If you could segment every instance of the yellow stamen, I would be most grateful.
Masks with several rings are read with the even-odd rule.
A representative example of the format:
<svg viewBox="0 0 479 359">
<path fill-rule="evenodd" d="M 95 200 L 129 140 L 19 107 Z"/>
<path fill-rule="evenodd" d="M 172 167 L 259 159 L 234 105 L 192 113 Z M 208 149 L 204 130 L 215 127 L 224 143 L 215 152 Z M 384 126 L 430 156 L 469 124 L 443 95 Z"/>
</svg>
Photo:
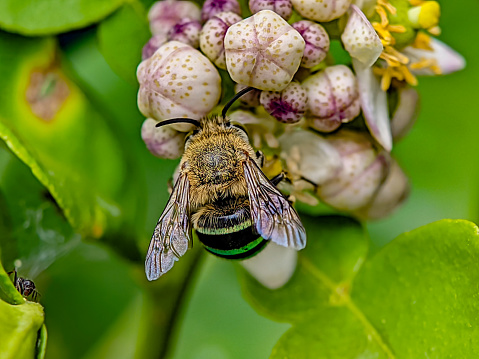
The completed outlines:
<svg viewBox="0 0 479 359">
<path fill-rule="evenodd" d="M 411 63 L 410 68 L 414 70 L 429 68 L 434 74 L 439 75 L 443 73 L 438 65 L 437 60 L 433 59 L 420 58 L 422 59 L 419 62 Z"/>
<path fill-rule="evenodd" d="M 415 39 L 411 46 L 415 48 L 420 49 L 431 51 L 433 51 L 433 49 L 430 44 L 431 42 L 431 37 L 424 33 L 419 31 L 417 34 Z"/>
<path fill-rule="evenodd" d="M 406 30 L 405 26 L 401 25 L 388 25 L 387 29 L 391 32 L 402 33 L 406 32 Z"/>
</svg>

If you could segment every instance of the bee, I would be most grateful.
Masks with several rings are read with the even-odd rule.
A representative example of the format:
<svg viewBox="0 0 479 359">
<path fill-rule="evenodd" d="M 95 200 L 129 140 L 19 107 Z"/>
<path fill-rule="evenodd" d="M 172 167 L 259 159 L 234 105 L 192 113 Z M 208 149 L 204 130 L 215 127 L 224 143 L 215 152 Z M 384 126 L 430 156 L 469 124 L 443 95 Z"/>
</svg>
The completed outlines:
<svg viewBox="0 0 479 359">
<path fill-rule="evenodd" d="M 18 292 L 23 296 L 23 297 L 28 299 L 29 296 L 36 302 L 39 294 L 33 281 L 18 276 L 16 268 L 12 271 L 8 272 L 9 277 L 13 272 L 14 274 L 14 278 L 13 283 Z"/>
<path fill-rule="evenodd" d="M 263 249 L 269 240 L 283 246 L 300 250 L 306 246 L 306 232 L 297 213 L 289 202 L 275 186 L 284 177 L 280 175 L 270 181 L 261 170 L 263 159 L 262 153 L 256 153 L 250 144 L 248 136 L 244 128 L 236 124 L 232 124 L 226 116 L 226 112 L 233 102 L 252 88 L 246 88 L 237 94 L 223 109 L 221 116 L 203 118 L 199 121 L 187 118 L 175 118 L 158 123 L 157 127 L 175 123 L 191 123 L 197 128 L 186 138 L 184 152 L 179 165 L 179 174 L 167 204 L 155 228 L 148 250 L 145 263 L 145 269 L 148 281 L 155 280 L 172 268 L 174 264 L 192 245 L 191 232 L 193 227 L 199 239 L 208 251 L 218 256 L 233 259 L 242 259 L 251 257 Z"/>
</svg>

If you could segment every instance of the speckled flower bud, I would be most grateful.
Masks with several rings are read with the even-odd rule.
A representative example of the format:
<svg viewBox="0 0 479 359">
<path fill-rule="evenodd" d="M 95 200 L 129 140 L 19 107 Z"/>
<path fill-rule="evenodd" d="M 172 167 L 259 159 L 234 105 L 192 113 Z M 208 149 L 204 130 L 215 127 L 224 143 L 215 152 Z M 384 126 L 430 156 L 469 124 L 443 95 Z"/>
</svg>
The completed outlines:
<svg viewBox="0 0 479 359">
<path fill-rule="evenodd" d="M 171 28 L 168 32 L 167 37 L 168 41 L 178 41 L 189 45 L 195 48 L 199 48 L 199 35 L 202 27 L 199 21 L 197 20 L 185 18 L 181 20 Z"/>
<path fill-rule="evenodd" d="M 145 44 L 142 50 L 142 60 L 144 60 L 152 56 L 157 49 L 162 45 L 167 42 L 167 38 L 165 34 L 159 34 L 151 37 L 149 41 Z"/>
<path fill-rule="evenodd" d="M 217 14 L 209 19 L 202 28 L 199 41 L 201 50 L 215 65 L 222 69 L 226 69 L 224 41 L 225 34 L 231 25 L 242 20 L 240 16 L 232 12 L 223 12 Z"/>
<path fill-rule="evenodd" d="M 241 15 L 241 11 L 239 3 L 237 0 L 206 0 L 203 5 L 201 12 L 201 18 L 203 22 L 205 22 L 214 16 L 222 12 L 232 12 Z"/>
<path fill-rule="evenodd" d="M 334 124 L 340 122 L 345 123 L 350 121 L 360 114 L 360 106 L 359 95 L 357 87 L 356 79 L 353 73 L 347 66 L 341 65 L 327 67 L 327 68 L 307 78 L 302 85 L 306 89 L 308 98 L 308 117 L 312 122 L 314 128 L 315 121 L 324 123 L 316 129 L 321 131 L 321 127 L 326 127 L 327 122 L 330 121 Z"/>
<path fill-rule="evenodd" d="M 303 57 L 301 62 L 301 66 L 307 68 L 311 68 L 317 65 L 326 58 L 328 52 L 330 47 L 330 39 L 325 29 L 320 24 L 307 20 L 303 20 L 292 24 L 292 25 L 302 36 L 306 43 Z"/>
<path fill-rule="evenodd" d="M 200 8 L 195 3 L 188 1 L 165 0 L 155 2 L 149 11 L 148 18 L 152 35 L 161 34 L 166 35 L 171 28 L 180 21 L 186 18 L 197 20 L 200 20 L 201 16 Z"/>
<path fill-rule="evenodd" d="M 246 106 L 255 107 L 260 105 L 260 96 L 262 91 L 254 89 L 241 96 L 239 100 L 239 101 Z M 247 86 L 239 84 L 235 84 L 235 93 L 237 93 L 246 88 Z"/>
<path fill-rule="evenodd" d="M 351 211 L 357 210 L 367 205 L 372 201 L 380 186 L 383 182 L 388 172 L 390 158 L 388 153 L 383 150 L 379 150 L 375 148 L 370 137 L 365 134 L 344 130 L 327 138 L 328 142 L 337 150 L 341 158 L 341 168 L 334 177 L 317 188 L 317 193 L 322 201 L 340 210 Z"/>
<path fill-rule="evenodd" d="M 306 92 L 299 83 L 291 82 L 284 90 L 280 92 L 264 91 L 261 93 L 260 102 L 268 113 L 274 117 L 279 121 L 283 123 L 295 123 L 301 120 L 307 108 L 307 99 Z"/>
<path fill-rule="evenodd" d="M 353 0 L 322 0 L 318 2 L 318 0 L 291 0 L 294 8 L 297 12 L 305 18 L 321 22 L 328 22 L 338 18 L 344 14 L 348 9 L 352 1 Z"/>
<path fill-rule="evenodd" d="M 289 84 L 299 67 L 305 46 L 305 42 L 299 33 L 277 14 L 269 10 L 264 10 L 231 26 L 228 30 L 225 37 L 225 50 L 227 69 L 231 77 L 235 82 L 262 90 L 269 91 L 281 91 Z"/>
<path fill-rule="evenodd" d="M 142 138 L 150 152 L 157 157 L 169 159 L 175 159 L 180 157 L 184 150 L 184 145 L 185 133 L 176 131 L 170 126 L 164 126 L 156 128 L 157 121 L 150 118 L 145 120 L 142 126 L 141 133 Z"/>
<path fill-rule="evenodd" d="M 269 10 L 273 11 L 285 19 L 285 20 L 289 20 L 292 14 L 292 7 L 291 0 L 249 0 L 249 5 L 250 11 L 254 14 L 262 10 Z"/>
<path fill-rule="evenodd" d="M 374 219 L 379 219 L 389 215 L 407 198 L 410 191 L 410 188 L 408 179 L 400 167 L 394 159 L 391 159 L 391 162 L 389 166 L 389 171 L 386 178 L 383 182 L 370 203 L 366 206 L 353 213 L 361 219 L 369 220 Z"/>
<path fill-rule="evenodd" d="M 219 100 L 221 92 L 221 79 L 217 70 L 214 66 L 202 53 L 188 45 L 175 41 L 171 41 L 161 46 L 151 57 L 140 64 L 137 71 L 137 75 L 140 86 L 138 97 L 138 106 L 143 115 L 153 118 L 158 121 L 165 119 L 177 117 L 186 117 L 198 119 L 204 116 L 214 108 Z M 187 125 L 186 131 L 192 126 Z"/>
</svg>

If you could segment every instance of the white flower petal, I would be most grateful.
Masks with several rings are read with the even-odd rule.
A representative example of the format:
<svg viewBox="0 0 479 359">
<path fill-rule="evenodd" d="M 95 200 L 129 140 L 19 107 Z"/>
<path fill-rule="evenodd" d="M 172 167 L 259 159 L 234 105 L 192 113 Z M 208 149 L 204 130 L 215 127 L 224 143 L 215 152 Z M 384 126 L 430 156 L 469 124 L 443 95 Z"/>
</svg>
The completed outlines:
<svg viewBox="0 0 479 359">
<path fill-rule="evenodd" d="M 366 66 L 372 66 L 376 61 L 383 50 L 383 46 L 379 37 L 369 21 L 359 8 L 355 5 L 351 5 L 349 11 L 349 18 L 342 35 L 341 34 L 341 39 L 346 49 L 352 57 L 362 62 Z"/>
<path fill-rule="evenodd" d="M 433 51 L 415 48 L 411 46 L 406 47 L 402 51 L 410 60 L 411 63 L 417 62 L 426 59 L 431 59 L 436 60 L 442 74 L 448 74 L 463 69 L 466 65 L 464 57 L 444 43 L 434 38 L 431 38 L 430 46 L 433 48 Z M 438 74 L 428 68 L 412 70 L 411 72 L 417 75 L 428 75 L 433 76 Z"/>
<path fill-rule="evenodd" d="M 388 112 L 387 95 L 381 88 L 380 80 L 374 75 L 371 67 L 364 66 L 361 62 L 353 58 L 352 61 L 355 71 L 359 90 L 361 106 L 366 123 L 372 135 L 385 150 L 391 151 L 392 147 L 392 138 L 390 126 L 390 121 Z"/>
<path fill-rule="evenodd" d="M 272 242 L 267 244 L 265 249 L 255 256 L 240 262 L 243 267 L 264 286 L 270 289 L 276 289 L 281 287 L 286 284 L 293 274 L 296 268 L 298 252 L 296 250 L 277 245 Z"/>
</svg>

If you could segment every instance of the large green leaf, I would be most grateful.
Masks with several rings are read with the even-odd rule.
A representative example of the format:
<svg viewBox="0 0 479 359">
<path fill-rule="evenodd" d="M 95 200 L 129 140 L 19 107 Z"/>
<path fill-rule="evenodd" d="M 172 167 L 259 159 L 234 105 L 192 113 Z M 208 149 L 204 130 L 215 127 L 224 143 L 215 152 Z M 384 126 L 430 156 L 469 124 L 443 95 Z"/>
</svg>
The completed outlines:
<svg viewBox="0 0 479 359">
<path fill-rule="evenodd" d="M 132 232 L 135 220 L 143 212 L 136 207 L 141 202 L 137 195 L 132 194 L 133 186 L 126 178 L 135 172 L 125 160 L 124 153 L 128 150 L 121 146 L 114 133 L 103 119 L 91 106 L 79 88 L 66 77 L 59 63 L 55 40 L 50 38 L 38 39 L 29 39 L 0 32 L 0 52 L 2 56 L 0 63 L 0 81 L 3 88 L 8 90 L 0 93 L 0 135 L 15 154 L 30 167 L 33 173 L 52 195 L 73 227 L 81 234 L 97 238 L 104 234 L 122 230 L 125 236 Z M 125 232 L 127 226 L 131 229 Z"/>
<path fill-rule="evenodd" d="M 267 290 L 245 273 L 243 278 L 244 290 L 247 297 L 258 311 L 277 320 L 290 322 L 294 326 L 284 334 L 273 350 L 272 358 L 467 358 L 473 358 L 479 356 L 479 303 L 478 299 L 479 279 L 479 242 L 478 229 L 473 223 L 457 220 L 445 220 L 431 224 L 400 236 L 372 257 L 366 259 L 368 242 L 359 224 L 343 217 L 323 217 L 318 220 L 304 219 L 308 232 L 308 247 L 299 254 L 298 268 L 291 281 L 276 291 Z"/>
<path fill-rule="evenodd" d="M 145 10 L 141 4 L 137 2 L 126 4 L 100 24 L 98 28 L 98 37 L 101 50 L 107 62 L 116 73 L 134 86 L 138 87 L 136 76 L 136 69 L 142 58 L 142 48 L 149 39 L 151 35 L 149 29 Z"/>
<path fill-rule="evenodd" d="M 10 31 L 26 35 L 44 35 L 60 33 L 84 27 L 97 22 L 111 13 L 127 0 L 24 0 L 20 1 L 14 0 L 4 0 L 0 2 L 0 28 Z"/>
<path fill-rule="evenodd" d="M 19 269 L 22 274 L 34 278 L 58 258 L 77 244 L 80 236 L 76 234 L 47 190 L 32 174 L 29 168 L 5 148 L 0 148 L 0 164 L 2 168 L 0 179 L 0 206 L 2 214 L 5 218 L 5 228 L 1 230 L 0 244 L 1 248 L 1 259 L 7 270 L 12 270 L 15 266 L 21 266 Z"/>
</svg>

